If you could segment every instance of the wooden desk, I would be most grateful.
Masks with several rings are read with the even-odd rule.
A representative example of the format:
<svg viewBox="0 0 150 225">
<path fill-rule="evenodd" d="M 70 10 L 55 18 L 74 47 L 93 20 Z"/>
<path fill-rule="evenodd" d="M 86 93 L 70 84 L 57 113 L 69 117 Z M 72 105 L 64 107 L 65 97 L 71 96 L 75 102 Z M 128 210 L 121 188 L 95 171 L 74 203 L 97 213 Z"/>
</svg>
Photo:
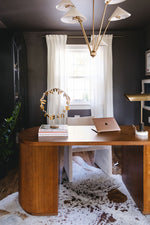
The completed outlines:
<svg viewBox="0 0 150 225">
<path fill-rule="evenodd" d="M 144 214 L 150 214 L 150 142 L 150 136 L 149 136 L 147 140 L 142 140 L 135 137 L 134 130 L 132 126 L 121 126 L 121 131 L 105 133 L 98 135 L 92 131 L 90 126 L 68 126 L 69 134 L 67 139 L 56 141 L 50 141 L 38 142 L 38 127 L 32 128 L 25 130 L 20 133 L 20 168 L 19 191 L 19 201 L 23 209 L 29 213 L 35 215 L 57 215 L 58 211 L 58 147 L 68 145 L 117 145 L 121 146 L 123 153 L 122 161 L 123 169 L 123 181 L 137 204 Z M 150 135 L 150 127 L 146 127 L 146 130 L 148 130 Z"/>
</svg>

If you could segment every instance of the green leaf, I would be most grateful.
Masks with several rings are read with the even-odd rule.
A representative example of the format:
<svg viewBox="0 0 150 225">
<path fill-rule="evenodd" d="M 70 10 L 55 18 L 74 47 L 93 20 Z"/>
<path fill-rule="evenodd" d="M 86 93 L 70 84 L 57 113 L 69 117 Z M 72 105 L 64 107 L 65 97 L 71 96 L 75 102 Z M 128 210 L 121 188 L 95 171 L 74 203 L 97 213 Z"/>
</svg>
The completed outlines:
<svg viewBox="0 0 150 225">
<path fill-rule="evenodd" d="M 4 161 L 8 160 L 9 156 L 13 154 L 14 153 L 14 149 L 15 139 L 14 140 L 15 134 L 15 130 L 17 123 L 21 106 L 21 103 L 17 103 L 12 113 L 12 114 L 9 118 L 5 119 L 4 120 L 0 127 L 0 161 Z"/>
</svg>

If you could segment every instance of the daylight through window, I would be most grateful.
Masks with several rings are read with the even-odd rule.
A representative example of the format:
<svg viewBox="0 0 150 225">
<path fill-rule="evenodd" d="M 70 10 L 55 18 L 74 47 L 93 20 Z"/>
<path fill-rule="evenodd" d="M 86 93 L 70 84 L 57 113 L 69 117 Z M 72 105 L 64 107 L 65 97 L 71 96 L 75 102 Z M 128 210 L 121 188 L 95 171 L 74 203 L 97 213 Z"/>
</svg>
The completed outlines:
<svg viewBox="0 0 150 225">
<path fill-rule="evenodd" d="M 95 90 L 93 90 L 98 88 L 97 78 L 96 80 L 96 76 L 101 76 L 103 81 L 103 62 L 100 62 L 100 56 L 98 56 L 98 59 L 94 59 L 90 57 L 89 52 L 86 45 L 67 45 L 66 52 L 66 64 L 65 68 L 66 68 L 65 76 L 65 80 L 67 92 L 71 99 L 71 104 L 90 104 Z M 100 54 L 99 51 L 98 54 Z"/>
</svg>

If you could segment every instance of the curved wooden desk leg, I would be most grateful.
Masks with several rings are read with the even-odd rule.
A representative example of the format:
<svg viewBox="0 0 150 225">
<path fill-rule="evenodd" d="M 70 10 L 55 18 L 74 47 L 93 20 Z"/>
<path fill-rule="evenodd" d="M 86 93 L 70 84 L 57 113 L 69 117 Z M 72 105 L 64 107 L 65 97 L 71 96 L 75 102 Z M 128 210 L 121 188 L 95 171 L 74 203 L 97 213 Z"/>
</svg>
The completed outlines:
<svg viewBox="0 0 150 225">
<path fill-rule="evenodd" d="M 20 204 L 25 211 L 31 214 L 36 215 L 58 215 L 58 146 L 43 146 L 28 144 L 20 143 L 20 170 L 19 191 L 19 200 Z"/>
</svg>

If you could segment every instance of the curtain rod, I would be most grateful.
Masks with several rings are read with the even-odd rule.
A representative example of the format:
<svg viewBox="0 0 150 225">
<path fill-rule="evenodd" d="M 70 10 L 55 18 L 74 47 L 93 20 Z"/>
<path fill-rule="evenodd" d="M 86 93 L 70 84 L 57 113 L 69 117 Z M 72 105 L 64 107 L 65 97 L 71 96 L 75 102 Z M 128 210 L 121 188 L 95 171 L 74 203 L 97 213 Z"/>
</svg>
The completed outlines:
<svg viewBox="0 0 150 225">
<path fill-rule="evenodd" d="M 79 36 L 69 35 L 66 37 L 71 38 L 84 38 L 84 36 Z M 119 38 L 124 36 L 119 36 L 113 35 L 113 37 L 118 37 Z M 87 35 L 88 38 L 91 38 L 92 35 Z"/>
<path fill-rule="evenodd" d="M 73 36 L 75 35 L 67 35 L 67 38 L 74 39 L 78 39 L 83 38 L 84 40 L 84 36 L 79 35 Z M 121 38 L 125 36 L 122 35 L 113 35 L 114 38 Z M 91 38 L 91 35 L 87 35 L 87 38 Z M 46 37 L 46 35 L 45 35 L 41 37 Z M 48 33 L 47 35 L 49 35 Z M 58 33 L 58 35 L 59 35 L 59 34 Z"/>
</svg>

